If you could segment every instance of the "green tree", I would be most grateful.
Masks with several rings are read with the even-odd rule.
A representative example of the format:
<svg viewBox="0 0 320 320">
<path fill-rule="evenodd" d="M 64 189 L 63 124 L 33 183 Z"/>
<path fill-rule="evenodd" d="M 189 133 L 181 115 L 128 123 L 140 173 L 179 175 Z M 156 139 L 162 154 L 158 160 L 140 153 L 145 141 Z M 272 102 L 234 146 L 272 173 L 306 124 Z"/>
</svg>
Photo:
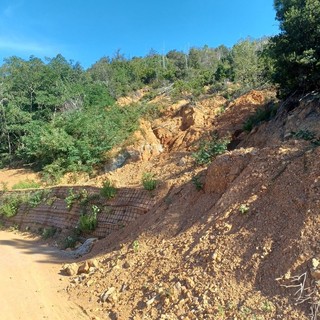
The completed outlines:
<svg viewBox="0 0 320 320">
<path fill-rule="evenodd" d="M 267 49 L 267 55 L 272 59 L 274 71 L 273 76 L 273 81 L 279 85 L 279 92 L 281 96 L 286 96 L 294 92 L 300 92 L 318 90 L 320 86 L 320 0 L 275 0 L 274 4 L 276 11 L 276 17 L 279 22 L 280 30 L 280 34 L 271 38 L 270 44 Z"/>
<path fill-rule="evenodd" d="M 252 41 L 247 39 L 242 41 L 241 41 L 234 45 L 231 51 L 231 63 L 233 71 L 233 77 L 235 82 L 239 83 L 243 86 L 249 88 L 253 88 L 261 83 L 262 67 L 259 60 L 258 52 L 261 46 L 260 47 L 261 41 Z"/>
</svg>

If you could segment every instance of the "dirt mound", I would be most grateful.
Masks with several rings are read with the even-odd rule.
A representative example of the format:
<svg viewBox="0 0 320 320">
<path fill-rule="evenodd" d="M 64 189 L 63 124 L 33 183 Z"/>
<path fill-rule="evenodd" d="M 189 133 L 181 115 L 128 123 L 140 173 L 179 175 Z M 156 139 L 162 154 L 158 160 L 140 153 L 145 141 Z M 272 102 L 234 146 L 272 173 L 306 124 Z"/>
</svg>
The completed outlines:
<svg viewBox="0 0 320 320">
<path fill-rule="evenodd" d="M 262 124 L 247 135 L 243 135 L 242 147 L 217 157 L 207 169 L 194 171 L 195 166 L 185 166 L 185 172 L 175 180 L 173 173 L 177 168 L 168 164 L 179 163 L 177 153 L 164 153 L 149 163 L 165 181 L 170 181 L 165 197 L 159 199 L 153 210 L 127 228 L 100 241 L 89 256 L 98 256 L 103 269 L 75 285 L 71 284 L 68 289 L 73 298 L 78 296 L 83 305 L 90 304 L 93 314 L 106 318 L 127 319 L 309 319 L 310 308 L 315 315 L 319 304 L 318 267 L 320 259 L 319 239 L 320 171 L 319 161 L 320 149 L 310 140 L 296 137 L 292 132 L 309 129 L 317 138 L 319 125 L 318 101 L 280 112 L 274 120 Z M 230 105 L 222 115 L 214 116 L 211 125 L 220 135 L 225 132 L 233 134 L 246 118 L 271 96 L 252 93 Z M 179 118 L 180 131 L 183 123 L 181 114 L 188 115 L 183 119 L 193 119 L 194 113 L 185 111 L 191 106 L 185 105 L 178 106 L 169 121 Z M 197 177 L 191 183 L 191 178 L 197 173 Z M 110 299 L 104 297 L 112 291 Z M 166 169 L 171 171 L 166 177 Z M 135 168 L 130 167 L 132 175 Z M 289 129 L 291 134 L 285 137 Z M 191 120 L 191 127 L 196 123 Z"/>
<path fill-rule="evenodd" d="M 126 106 L 139 101 L 147 94 L 149 90 L 148 88 L 143 88 L 145 89 L 142 89 L 135 91 L 132 95 L 124 97 L 120 97 L 117 101 L 117 104 L 121 106 Z"/>
<path fill-rule="evenodd" d="M 164 200 L 159 202 L 149 214 L 128 228 L 101 241 L 94 249 L 93 255 L 104 252 L 100 259 L 104 269 L 77 285 L 68 287 L 72 297 L 86 295 L 88 300 L 80 303 L 90 303 L 92 309 L 100 316 L 117 315 L 117 319 L 246 319 L 257 317 L 263 319 L 307 319 L 308 301 L 296 307 L 297 297 L 293 296 L 294 290 L 280 285 L 290 285 L 292 276 L 308 273 L 303 297 L 307 296 L 309 287 L 316 291 L 317 287 L 308 272 L 310 262 L 319 252 L 317 242 L 319 236 L 318 223 L 320 168 L 318 164 L 320 148 L 313 149 L 308 142 L 292 141 L 281 146 L 271 148 L 235 150 L 219 157 L 212 163 L 203 177 L 204 191 L 199 191 L 190 183 L 171 189 Z M 102 301 L 100 296 L 113 287 L 116 295 L 110 300 Z M 99 284 L 98 288 L 91 283 Z"/>
</svg>

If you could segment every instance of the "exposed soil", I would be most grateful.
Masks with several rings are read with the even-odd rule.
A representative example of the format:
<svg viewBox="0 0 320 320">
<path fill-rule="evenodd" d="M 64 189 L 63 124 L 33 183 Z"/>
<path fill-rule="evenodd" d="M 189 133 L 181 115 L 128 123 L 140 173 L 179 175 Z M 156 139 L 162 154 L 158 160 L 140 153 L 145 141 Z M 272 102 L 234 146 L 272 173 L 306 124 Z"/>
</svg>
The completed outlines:
<svg viewBox="0 0 320 320">
<path fill-rule="evenodd" d="M 61 320 L 88 319 L 80 307 L 71 302 L 63 290 L 66 285 L 66 279 L 60 275 L 61 264 L 64 259 L 58 251 L 43 244 L 36 239 L 18 232 L 0 231 L 0 242 L 2 259 L 0 265 L 0 309 L 1 319 L 12 320 L 23 319 L 32 319 L 37 320 L 44 319 Z"/>
<path fill-rule="evenodd" d="M 129 186 L 133 188 L 140 186 L 143 172 L 153 172 L 160 183 L 153 195 L 157 202 L 153 209 L 130 225 L 97 242 L 90 253 L 78 262 L 96 257 L 101 266 L 89 275 L 66 277 L 70 282 L 65 288 L 71 300 L 84 308 L 91 319 L 116 319 L 120 320 L 157 319 L 288 319 L 315 320 L 320 301 L 319 289 L 320 265 L 319 227 L 320 217 L 320 147 L 316 144 L 299 138 L 294 134 L 309 129 L 315 134 L 315 139 L 320 139 L 320 109 L 318 100 L 302 99 L 294 109 L 282 104 L 275 119 L 260 124 L 249 133 L 242 132 L 243 121 L 275 95 L 271 92 L 254 91 L 227 105 L 222 98 L 208 98 L 195 106 L 186 101 L 171 105 L 161 118 L 149 124 L 144 123 L 141 134 L 131 146 L 130 152 L 135 155 L 122 167 L 93 179 L 90 183 L 99 186 L 107 178 L 115 182 L 118 187 Z M 220 137 L 231 136 L 235 142 L 227 153 L 219 156 L 207 167 L 197 167 L 192 159 L 192 153 L 200 141 L 209 137 L 211 132 L 216 132 Z"/>
<path fill-rule="evenodd" d="M 4 169 L 0 170 L 0 190 L 10 189 L 16 184 L 20 182 L 23 182 L 28 180 L 31 181 L 39 182 L 40 180 L 40 176 L 32 171 L 27 169 Z"/>
</svg>

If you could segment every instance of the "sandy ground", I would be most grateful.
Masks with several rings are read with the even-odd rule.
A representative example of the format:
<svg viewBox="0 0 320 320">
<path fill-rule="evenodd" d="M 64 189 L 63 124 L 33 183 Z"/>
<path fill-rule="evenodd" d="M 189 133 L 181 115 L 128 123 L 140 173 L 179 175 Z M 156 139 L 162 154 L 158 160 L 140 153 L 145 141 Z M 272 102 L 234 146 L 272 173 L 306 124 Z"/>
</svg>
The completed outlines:
<svg viewBox="0 0 320 320">
<path fill-rule="evenodd" d="M 21 182 L 28 181 L 33 181 L 40 182 L 40 178 L 38 174 L 30 170 L 24 169 L 1 169 L 0 172 L 0 190 L 9 189 L 11 189 L 13 185 L 14 185 Z"/>
<path fill-rule="evenodd" d="M 2 256 L 0 266 L 0 319 L 10 320 L 27 319 L 49 319 L 56 320 L 87 319 L 80 308 L 76 305 L 68 301 L 67 295 L 61 289 L 65 287 L 66 279 L 59 274 L 62 260 L 57 250 L 49 247 L 31 238 L 19 233 L 6 231 L 0 231 L 0 248 Z"/>
</svg>

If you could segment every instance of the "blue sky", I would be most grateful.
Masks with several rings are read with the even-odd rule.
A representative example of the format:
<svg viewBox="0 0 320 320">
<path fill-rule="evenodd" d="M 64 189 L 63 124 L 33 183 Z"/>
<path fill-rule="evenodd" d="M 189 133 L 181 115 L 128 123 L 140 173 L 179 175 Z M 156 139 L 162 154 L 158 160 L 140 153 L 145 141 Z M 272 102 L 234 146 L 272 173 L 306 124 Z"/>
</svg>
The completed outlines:
<svg viewBox="0 0 320 320">
<path fill-rule="evenodd" d="M 256 38 L 277 34 L 278 28 L 273 7 L 273 0 L 147 0 L 16 0 L 0 0 L 0 65 L 4 58 L 14 55 L 26 59 L 33 55 L 40 58 L 53 57 L 60 52 L 65 58 L 80 62 L 85 69 L 104 56 L 113 56 L 118 49 L 129 58 L 135 56 L 145 56 L 152 48 L 160 53 L 175 49 L 185 51 L 194 46 L 199 47 L 206 45 L 214 47 L 224 44 L 229 47 L 241 39 L 248 37 Z"/>
</svg>

